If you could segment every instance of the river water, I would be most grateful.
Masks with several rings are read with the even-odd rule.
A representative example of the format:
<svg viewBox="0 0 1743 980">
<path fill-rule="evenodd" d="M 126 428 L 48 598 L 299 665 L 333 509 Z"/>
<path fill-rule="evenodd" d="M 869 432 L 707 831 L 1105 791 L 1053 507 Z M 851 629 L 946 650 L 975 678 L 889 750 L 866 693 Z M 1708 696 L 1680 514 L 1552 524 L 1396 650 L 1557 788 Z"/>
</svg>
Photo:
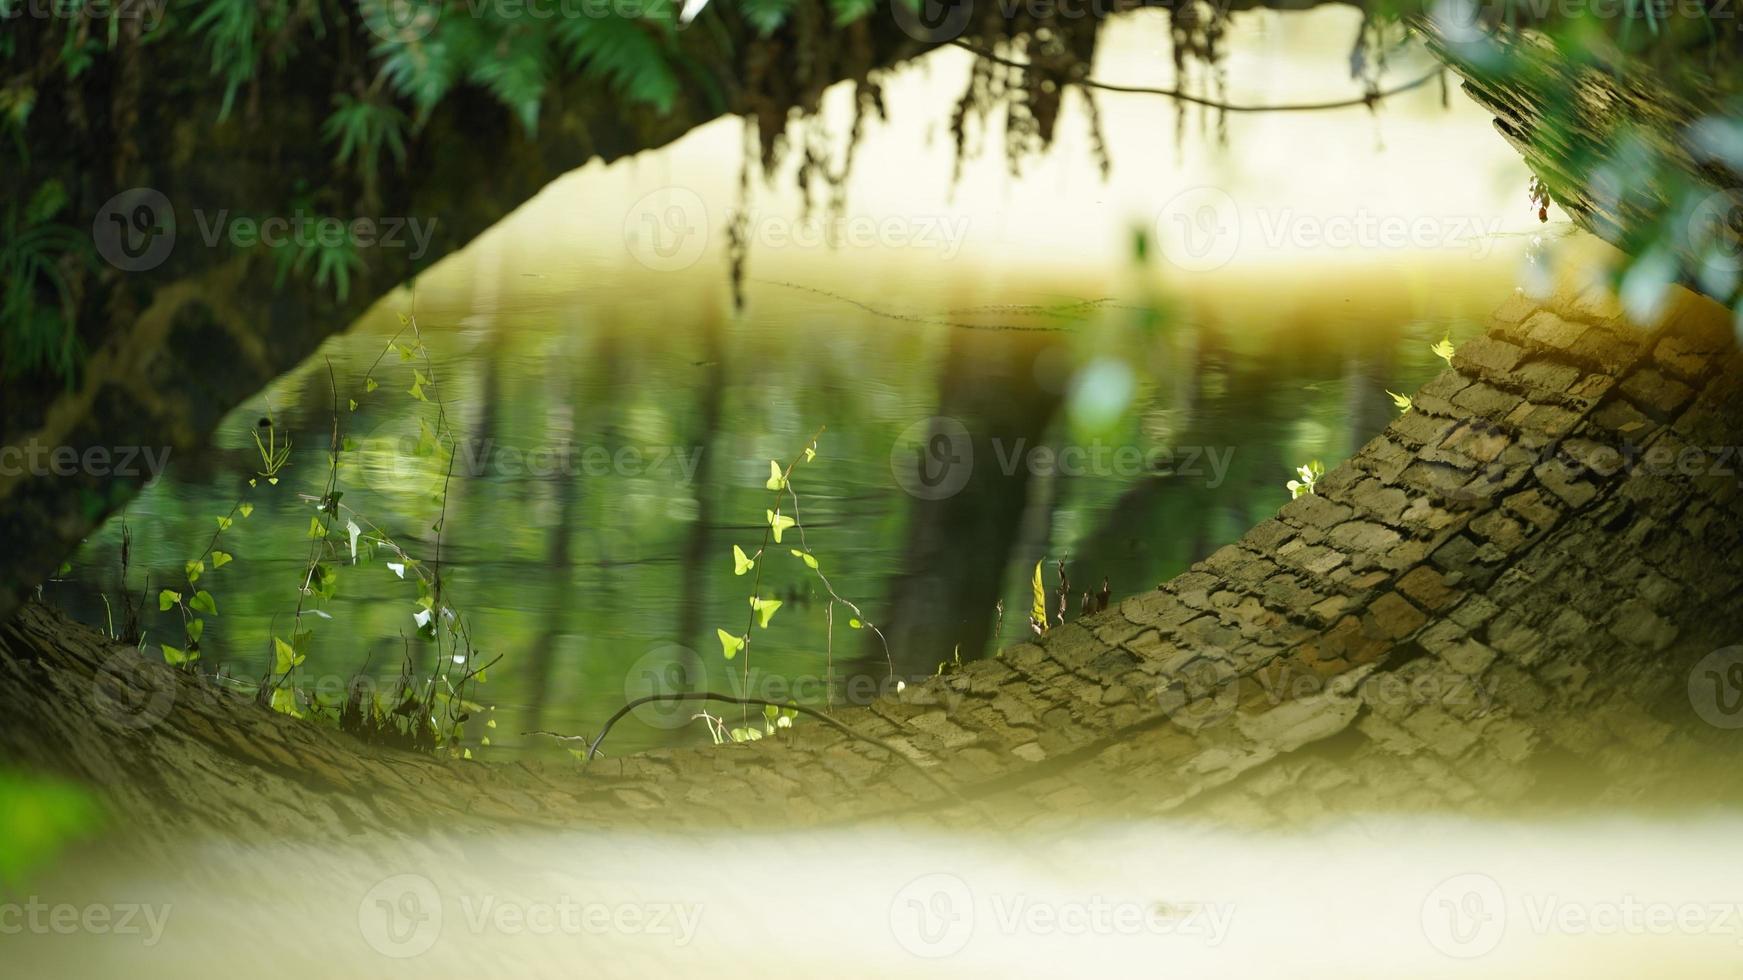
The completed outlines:
<svg viewBox="0 0 1743 980">
<path fill-rule="evenodd" d="M 201 642 L 205 665 L 256 678 L 272 664 L 272 635 L 289 636 L 337 404 L 346 442 L 337 481 L 346 506 L 428 564 L 440 557 L 447 596 L 486 657 L 502 656 L 477 698 L 493 708 L 490 752 L 559 751 L 522 731 L 590 732 L 627 697 L 682 685 L 833 702 L 1023 638 L 1035 562 L 1066 561 L 1073 611 L 1105 582 L 1114 602 L 1178 573 L 1280 507 L 1298 465 L 1341 460 L 1397 414 L 1388 391 L 1408 393 L 1443 367 L 1430 345 L 1469 337 L 1517 284 L 1536 221 L 1523 196 L 1527 173 L 1477 110 L 1422 88 L 1383 109 L 1234 118 L 1226 148 L 1192 119 L 1177 145 L 1171 108 L 1143 99 L 1107 99 L 1102 112 L 1115 168 L 1104 182 L 1095 169 L 1080 104 L 1068 101 L 1056 150 L 1012 178 L 997 152 L 972 160 L 954 184 L 944 123 L 967 62 L 951 51 L 889 80 L 890 123 L 869 126 L 839 222 L 806 221 L 787 172 L 754 192 L 744 307 L 734 307 L 723 230 L 737 199 L 739 126 L 721 121 L 661 151 L 568 174 L 465 251 L 442 262 L 228 417 L 208 453 L 177 459 L 125 512 L 133 562 L 120 582 L 121 519 L 93 537 L 46 595 L 93 623 L 121 617 L 123 591 L 144 599 L 146 644 L 183 645 L 179 616 L 156 607 L 239 499 L 252 505 L 217 546 L 235 560 L 201 578 L 217 605 Z M 407 656 L 426 672 L 435 654 L 416 640 L 417 590 L 381 557 L 353 565 L 341 539 L 336 596 L 301 621 L 313 634 L 304 684 L 335 690 L 355 672 L 391 679 Z M 1355 92 L 1341 61 L 1353 20 L 1334 10 L 1292 20 L 1268 16 L 1241 20 L 1230 65 L 1234 98 L 1287 100 Z M 783 604 L 746 659 L 727 660 L 716 630 L 744 634 L 752 576 L 735 576 L 733 545 L 754 553 L 767 523 L 769 461 L 787 466 L 820 429 L 815 458 L 794 472 L 804 541 L 844 604 L 834 604 L 787 540 L 764 557 L 758 592 Z M 1103 60 L 1109 78 L 1153 78 L 1162 67 L 1154 22 L 1110 29 Z M 686 712 L 648 713 L 612 736 L 616 751 L 707 738 Z M 292 448 L 278 485 L 246 486 L 262 467 L 254 436 L 266 417 Z M 439 409 L 450 419 L 456 466 L 417 452 Z M 381 355 L 413 315 L 430 361 Z M 846 91 L 827 103 L 839 123 Z M 849 619 L 875 623 L 887 645 Z"/>
</svg>

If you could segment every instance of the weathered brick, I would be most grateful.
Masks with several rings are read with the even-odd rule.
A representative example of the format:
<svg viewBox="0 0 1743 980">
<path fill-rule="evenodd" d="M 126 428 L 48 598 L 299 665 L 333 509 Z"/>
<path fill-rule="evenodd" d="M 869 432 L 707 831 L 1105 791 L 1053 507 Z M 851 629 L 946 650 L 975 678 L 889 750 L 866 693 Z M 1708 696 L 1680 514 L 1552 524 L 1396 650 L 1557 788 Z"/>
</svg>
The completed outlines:
<svg viewBox="0 0 1743 980">
<path fill-rule="evenodd" d="M 1460 369 L 1473 368 L 1490 375 L 1504 375 L 1510 373 L 1525 355 L 1524 350 L 1518 346 L 1490 336 L 1481 336 L 1467 341 L 1458 347 L 1453 359 L 1453 367 Z"/>
<path fill-rule="evenodd" d="M 1349 518 L 1353 513 L 1352 509 L 1344 505 L 1336 503 L 1317 494 L 1306 494 L 1284 505 L 1280 513 L 1284 518 L 1328 530 Z"/>
<path fill-rule="evenodd" d="M 1538 358 L 1520 366 L 1516 373 L 1518 380 L 1542 392 L 1558 394 L 1565 393 L 1583 374 L 1579 369 L 1571 365 L 1542 358 Z"/>
<path fill-rule="evenodd" d="M 1396 545 L 1401 539 L 1399 533 L 1382 525 L 1366 521 L 1352 520 L 1339 525 L 1329 532 L 1328 539 L 1334 546 L 1346 551 L 1376 553 L 1381 552 Z"/>
<path fill-rule="evenodd" d="M 1445 576 L 1429 566 L 1418 566 L 1401 577 L 1398 583 L 1398 589 L 1417 604 L 1430 610 L 1440 610 L 1456 599 L 1459 593 L 1447 585 Z"/>
<path fill-rule="evenodd" d="M 1370 620 L 1370 625 L 1387 639 L 1396 640 L 1407 636 L 1427 622 L 1427 616 L 1397 593 L 1388 591 L 1370 605 L 1366 619 Z"/>
<path fill-rule="evenodd" d="M 1589 329 L 1585 324 L 1565 320 L 1546 310 L 1540 310 L 1527 318 L 1523 324 L 1525 335 L 1534 343 L 1547 347 L 1564 350 L 1573 346 Z"/>
<path fill-rule="evenodd" d="M 1693 397 L 1693 390 L 1686 385 L 1651 368 L 1644 368 L 1634 372 L 1622 381 L 1619 389 L 1620 393 L 1649 416 L 1665 422 Z"/>
</svg>

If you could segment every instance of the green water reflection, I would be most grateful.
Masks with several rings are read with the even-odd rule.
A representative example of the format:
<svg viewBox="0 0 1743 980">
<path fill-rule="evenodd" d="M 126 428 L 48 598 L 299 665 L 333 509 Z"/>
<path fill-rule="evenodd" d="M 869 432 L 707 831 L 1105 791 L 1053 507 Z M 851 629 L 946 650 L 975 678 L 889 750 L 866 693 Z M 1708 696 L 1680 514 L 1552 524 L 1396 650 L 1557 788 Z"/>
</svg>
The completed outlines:
<svg viewBox="0 0 1743 980">
<path fill-rule="evenodd" d="M 769 459 L 788 462 L 820 426 L 819 456 L 795 472 L 807 542 L 835 587 L 885 630 L 898 676 L 928 674 L 956 652 L 969 659 L 1026 636 L 1027 577 L 1037 559 L 1066 559 L 1074 594 L 1107 580 L 1114 600 L 1153 587 L 1277 510 L 1296 464 L 1343 458 L 1396 413 L 1384 389 L 1409 392 L 1442 367 L 1428 347 L 1445 334 L 1462 340 L 1508 288 L 1505 265 L 1444 288 L 1420 288 L 1423 278 L 1362 269 L 1185 299 L 1137 274 L 1101 293 L 1037 283 L 1029 295 L 958 305 L 946 289 L 921 288 L 868 312 L 849 281 L 819 291 L 753 282 L 743 315 L 710 299 L 685 316 L 645 281 L 603 289 L 588 275 L 568 283 L 459 266 L 420 284 L 416 307 L 441 395 L 462 443 L 448 497 L 441 555 L 448 594 L 487 656 L 504 655 L 481 694 L 495 709 L 494 752 L 560 750 L 521 731 L 591 732 L 628 696 L 678 684 L 734 690 L 745 663 L 724 661 L 715 628 L 742 632 L 750 581 L 733 575 L 732 545 L 754 551 L 764 527 Z M 361 382 L 413 300 L 403 293 L 226 421 L 210 453 L 179 460 L 127 510 L 133 561 L 127 589 L 147 596 L 147 646 L 180 640 L 179 619 L 157 611 L 156 589 L 179 585 L 183 560 L 198 554 L 258 464 L 251 429 L 268 407 L 295 445 L 280 485 L 248 491 L 256 511 L 224 536 L 234 562 L 202 578 L 219 603 L 203 640 L 205 665 L 256 678 L 270 665 L 271 635 L 287 633 L 315 506 L 301 496 L 321 493 L 337 376 L 348 450 L 339 470 L 344 499 L 419 555 L 432 557 L 444 473 L 437 460 L 412 453 L 434 406 L 408 396 L 415 366 L 388 354 L 368 395 Z M 782 546 L 764 559 L 763 592 L 785 603 L 770 629 L 755 632 L 750 684 L 762 696 L 840 700 L 845 676 L 886 677 L 883 652 L 838 609 L 832 638 L 816 578 Z M 379 561 L 341 568 L 338 595 L 315 621 L 309 676 L 394 675 L 406 653 L 426 671 L 434 652 L 415 638 L 416 589 Z M 49 597 L 94 623 L 120 607 L 118 520 L 91 539 Z M 649 710 L 613 735 L 613 751 L 707 738 L 689 709 Z M 936 468 L 953 444 L 974 458 L 952 473 Z"/>
</svg>

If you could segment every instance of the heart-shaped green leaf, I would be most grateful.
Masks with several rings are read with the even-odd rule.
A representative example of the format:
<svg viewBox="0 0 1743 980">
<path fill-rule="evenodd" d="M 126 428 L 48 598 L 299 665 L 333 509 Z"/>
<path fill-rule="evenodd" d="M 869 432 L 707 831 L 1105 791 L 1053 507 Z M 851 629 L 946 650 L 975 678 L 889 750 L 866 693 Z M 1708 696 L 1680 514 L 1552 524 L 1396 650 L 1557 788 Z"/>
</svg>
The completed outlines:
<svg viewBox="0 0 1743 980">
<path fill-rule="evenodd" d="M 753 597 L 750 601 L 754 611 L 759 618 L 759 624 L 762 628 L 766 628 L 775 612 L 782 604 L 781 600 L 765 599 Z"/>
<path fill-rule="evenodd" d="M 745 638 L 732 635 L 721 629 L 717 629 L 717 633 L 723 648 L 724 658 L 731 661 L 745 645 Z"/>
</svg>

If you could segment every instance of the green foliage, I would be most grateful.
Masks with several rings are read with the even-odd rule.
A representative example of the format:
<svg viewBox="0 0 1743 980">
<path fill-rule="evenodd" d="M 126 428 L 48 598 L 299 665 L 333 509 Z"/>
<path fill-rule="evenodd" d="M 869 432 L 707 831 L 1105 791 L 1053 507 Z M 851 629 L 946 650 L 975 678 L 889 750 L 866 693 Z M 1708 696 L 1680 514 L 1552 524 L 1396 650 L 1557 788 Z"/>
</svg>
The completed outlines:
<svg viewBox="0 0 1743 980">
<path fill-rule="evenodd" d="M 569 18 L 557 26 L 557 34 L 570 68 L 579 68 L 588 77 L 605 82 L 613 93 L 631 102 L 649 106 L 662 113 L 670 112 L 678 90 L 677 74 L 667 55 L 668 47 L 661 36 L 669 36 L 669 24 L 662 25 L 659 33 L 640 22 L 614 17 L 598 18 Z"/>
<path fill-rule="evenodd" d="M 749 654 L 753 629 L 768 629 L 783 600 L 763 596 L 760 590 L 762 575 L 771 540 L 778 544 L 787 531 L 797 531 L 801 547 L 786 549 L 815 577 L 829 598 L 826 608 L 826 666 L 832 670 L 834 617 L 837 604 L 847 607 L 855 615 L 849 619 L 851 629 L 869 629 L 883 642 L 883 633 L 865 619 L 858 605 L 838 595 L 822 569 L 820 561 L 804 542 L 805 527 L 799 519 L 800 499 L 791 479 L 800 462 L 809 463 L 816 460 L 818 432 L 802 451 L 800 460 L 783 469 L 778 461 L 770 460 L 769 476 L 762 487 L 775 495 L 765 510 L 766 526 L 761 545 L 750 555 L 737 543 L 732 546 L 733 570 L 735 577 L 755 572 L 747 600 L 752 612 L 742 631 L 736 634 L 719 627 L 716 631 L 725 661 L 732 661 L 744 652 L 743 677 L 748 683 L 750 667 Z M 790 728 L 797 711 L 780 712 L 771 707 L 767 711 L 766 732 L 748 727 L 735 728 L 728 732 L 723 721 L 705 712 L 695 717 L 706 721 L 717 745 L 729 737 L 733 742 L 754 741 L 781 728 Z M 790 502 L 794 517 L 782 514 L 783 498 Z"/>
<path fill-rule="evenodd" d="M 1045 558 L 1037 561 L 1032 574 L 1030 621 L 1031 628 L 1039 635 L 1048 631 L 1049 619 L 1047 611 L 1046 590 L 1043 580 L 1042 568 Z"/>
<path fill-rule="evenodd" d="M 7 377 L 44 369 L 71 382 L 80 352 L 75 328 L 75 303 L 69 274 L 78 266 L 94 263 L 89 237 L 72 227 L 52 221 L 67 207 L 67 193 L 59 180 L 44 181 L 21 208 L 13 201 L 0 224 L 0 356 Z"/>
<path fill-rule="evenodd" d="M 744 17 L 757 31 L 759 36 L 766 38 L 784 24 L 797 4 L 797 0 L 742 0 L 737 7 Z"/>
<path fill-rule="evenodd" d="M 381 41 L 372 51 L 379 61 L 379 74 L 392 91 L 410 100 L 413 106 L 416 124 L 421 126 L 462 76 L 462 68 L 469 53 L 477 47 L 478 38 L 470 32 L 475 26 L 469 20 L 456 23 L 445 22 L 434 32 L 424 39 L 405 41 Z"/>
<path fill-rule="evenodd" d="M 355 159 L 365 175 L 374 175 L 379 170 L 384 150 L 397 164 L 403 164 L 406 156 L 405 134 L 408 124 L 406 116 L 396 107 L 379 102 L 359 100 L 345 93 L 334 98 L 335 109 L 323 125 L 323 138 L 337 144 L 334 159 L 336 163 L 345 164 Z"/>
<path fill-rule="evenodd" d="M 29 876 L 53 861 L 69 844 L 95 830 L 101 822 L 101 812 L 94 798 L 85 790 L 69 782 L 0 769 L 0 890 L 15 892 Z"/>
<path fill-rule="evenodd" d="M 878 0 L 829 0 L 828 4 L 835 26 L 845 26 L 864 18 L 876 9 Z"/>
<path fill-rule="evenodd" d="M 211 73 L 225 85 L 219 118 L 226 118 L 232 109 L 237 91 L 257 72 L 264 35 L 282 29 L 290 15 L 291 5 L 282 3 L 261 3 L 256 0 L 206 0 L 189 26 L 190 32 L 201 37 L 209 53 Z"/>
<path fill-rule="evenodd" d="M 349 234 L 334 241 L 322 241 L 318 235 L 301 240 L 287 239 L 271 247 L 277 256 L 277 277 L 274 284 L 281 288 L 291 272 L 304 275 L 312 265 L 314 271 L 313 281 L 317 288 L 332 288 L 338 301 L 343 302 L 348 299 L 352 275 L 365 267 L 354 240 Z M 329 218 L 323 216 L 313 219 L 316 225 Z"/>
<path fill-rule="evenodd" d="M 550 63 L 552 59 L 547 39 L 542 32 L 515 29 L 506 33 L 488 57 L 474 64 L 469 73 L 470 80 L 486 89 L 503 105 L 512 111 L 529 133 L 537 133 L 541 102 L 551 76 Z"/>
<path fill-rule="evenodd" d="M 1291 480 L 1285 483 L 1291 494 L 1291 498 L 1295 499 L 1307 494 L 1314 494 L 1316 490 L 1317 480 L 1324 475 L 1325 470 L 1322 462 L 1317 459 L 1308 464 L 1298 467 L 1297 472 L 1300 480 Z"/>
</svg>

